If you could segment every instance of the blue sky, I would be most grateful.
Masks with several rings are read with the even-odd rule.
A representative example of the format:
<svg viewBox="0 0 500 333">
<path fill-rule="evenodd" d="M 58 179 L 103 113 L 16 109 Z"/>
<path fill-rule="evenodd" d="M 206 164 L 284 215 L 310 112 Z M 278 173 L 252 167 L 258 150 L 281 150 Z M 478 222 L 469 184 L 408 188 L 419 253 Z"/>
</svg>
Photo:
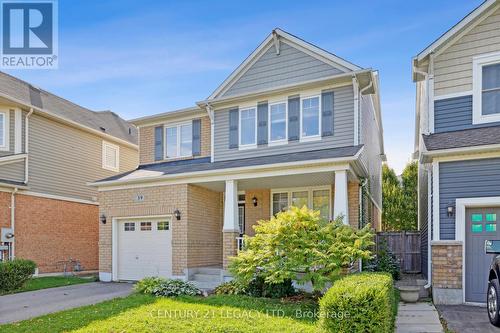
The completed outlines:
<svg viewBox="0 0 500 333">
<path fill-rule="evenodd" d="M 411 80 L 411 58 L 483 1 L 479 0 L 448 0 L 412 2 L 410 7 L 407 1 L 206 1 L 154 1 L 120 0 L 95 1 L 87 0 L 59 0 L 59 70 L 12 70 L 8 72 L 92 110 L 112 110 L 127 119 L 158 113 L 190 106 L 208 96 L 275 27 L 281 28 L 363 67 L 370 67 L 380 71 L 383 120 L 386 152 L 389 164 L 399 172 L 409 160 L 413 147 L 415 87 Z"/>
</svg>

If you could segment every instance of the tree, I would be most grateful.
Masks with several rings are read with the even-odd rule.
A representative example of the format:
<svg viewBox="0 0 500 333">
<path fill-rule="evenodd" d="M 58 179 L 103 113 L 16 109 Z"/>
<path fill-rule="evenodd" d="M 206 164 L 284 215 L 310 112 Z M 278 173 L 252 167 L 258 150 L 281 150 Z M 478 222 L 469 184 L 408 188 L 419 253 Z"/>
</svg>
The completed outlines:
<svg viewBox="0 0 500 333">
<path fill-rule="evenodd" d="M 417 162 L 412 162 L 407 165 L 403 171 L 400 182 L 393 169 L 384 164 L 383 168 L 383 183 L 382 187 L 383 197 L 383 208 L 382 221 L 383 229 L 387 231 L 416 230 L 418 223 L 417 203 L 418 197 L 417 193 L 418 173 L 418 166 Z"/>
<path fill-rule="evenodd" d="M 279 213 L 268 221 L 259 221 L 254 227 L 255 237 L 245 237 L 245 248 L 237 256 L 232 258 L 229 269 L 234 276 L 243 283 L 247 283 L 257 277 L 263 277 L 266 283 L 274 284 L 283 282 L 288 279 L 295 280 L 299 283 L 311 282 L 316 291 L 322 290 L 327 282 L 332 282 L 339 277 L 342 268 L 347 267 L 360 259 L 367 259 L 371 257 L 371 253 L 368 248 L 373 245 L 373 235 L 369 225 L 360 230 L 356 230 L 349 226 L 342 223 L 343 218 L 338 218 L 334 221 L 328 221 L 320 217 L 320 212 L 311 210 L 306 207 L 301 208 L 291 207 L 288 211 Z"/>
</svg>

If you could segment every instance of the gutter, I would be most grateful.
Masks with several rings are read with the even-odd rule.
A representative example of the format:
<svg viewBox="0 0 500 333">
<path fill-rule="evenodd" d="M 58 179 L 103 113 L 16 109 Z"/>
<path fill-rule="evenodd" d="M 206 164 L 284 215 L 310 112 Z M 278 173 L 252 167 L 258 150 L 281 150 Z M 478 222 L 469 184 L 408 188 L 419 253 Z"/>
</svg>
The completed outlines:
<svg viewBox="0 0 500 333">
<path fill-rule="evenodd" d="M 431 162 L 433 158 L 438 157 L 444 157 L 457 154 L 462 154 L 466 153 L 468 154 L 481 153 L 485 153 L 500 150 L 500 144 L 492 144 L 490 145 L 475 146 L 469 147 L 465 147 L 445 149 L 441 149 L 429 151 L 422 152 L 420 160 L 423 163 Z"/>
</svg>

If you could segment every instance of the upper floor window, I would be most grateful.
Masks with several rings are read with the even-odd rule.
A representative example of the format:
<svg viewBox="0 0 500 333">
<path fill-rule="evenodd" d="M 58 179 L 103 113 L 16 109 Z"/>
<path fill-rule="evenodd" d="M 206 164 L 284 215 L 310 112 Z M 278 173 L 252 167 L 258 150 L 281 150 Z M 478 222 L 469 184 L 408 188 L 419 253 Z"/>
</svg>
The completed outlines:
<svg viewBox="0 0 500 333">
<path fill-rule="evenodd" d="M 102 150 L 102 167 L 107 170 L 118 172 L 119 170 L 119 146 L 106 142 L 103 141 Z"/>
<path fill-rule="evenodd" d="M 249 108 L 245 109 L 240 109 L 240 139 L 239 146 L 242 148 L 255 146 L 256 144 L 257 129 L 256 108 Z"/>
<path fill-rule="evenodd" d="M 166 158 L 188 157 L 192 155 L 192 122 L 181 124 L 166 127 Z"/>
<path fill-rule="evenodd" d="M 481 55 L 473 58 L 473 123 L 476 124 L 500 121 L 500 53 Z"/>
<path fill-rule="evenodd" d="M 1 112 L 0 113 L 0 149 L 4 149 L 8 148 L 6 143 L 7 141 L 7 135 L 8 131 L 7 122 L 6 117 L 7 119 L 7 113 Z"/>
<path fill-rule="evenodd" d="M 287 140 L 287 103 L 283 102 L 281 103 L 270 104 L 269 109 L 269 143 L 278 142 L 282 142 Z"/>
<path fill-rule="evenodd" d="M 303 98 L 301 101 L 301 139 L 314 138 L 320 137 L 321 118 L 320 115 L 320 96 L 315 96 L 313 97 Z"/>
</svg>

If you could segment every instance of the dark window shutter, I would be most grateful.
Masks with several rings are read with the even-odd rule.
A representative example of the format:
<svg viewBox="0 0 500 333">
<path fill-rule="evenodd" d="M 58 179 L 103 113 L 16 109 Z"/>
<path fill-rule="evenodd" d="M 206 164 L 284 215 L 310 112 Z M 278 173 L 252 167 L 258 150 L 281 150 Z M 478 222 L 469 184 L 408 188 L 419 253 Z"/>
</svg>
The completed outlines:
<svg viewBox="0 0 500 333">
<path fill-rule="evenodd" d="M 229 110 L 229 149 L 238 148 L 238 144 L 239 140 L 238 136 L 239 114 L 239 110 L 237 109 L 233 109 Z"/>
<path fill-rule="evenodd" d="M 156 127 L 155 128 L 155 152 L 154 157 L 155 155 L 155 161 L 163 160 L 164 156 L 163 157 L 164 147 L 164 137 L 163 133 L 164 131 L 164 127 L 162 126 L 158 126 Z"/>
<path fill-rule="evenodd" d="M 322 93 L 322 121 L 321 119 L 322 125 L 322 136 L 332 136 L 334 128 L 334 92 L 333 91 L 327 92 Z"/>
<path fill-rule="evenodd" d="M 300 97 L 288 98 L 288 140 L 290 141 L 299 140 L 300 134 Z"/>
<path fill-rule="evenodd" d="M 268 140 L 268 104 L 266 103 L 261 103 L 263 104 L 258 104 L 257 109 L 257 120 L 258 124 L 257 137 L 257 141 L 258 145 L 263 145 L 267 144 Z"/>
<path fill-rule="evenodd" d="M 192 154 L 193 156 L 197 156 L 201 155 L 201 119 L 194 119 L 192 122 Z"/>
</svg>

